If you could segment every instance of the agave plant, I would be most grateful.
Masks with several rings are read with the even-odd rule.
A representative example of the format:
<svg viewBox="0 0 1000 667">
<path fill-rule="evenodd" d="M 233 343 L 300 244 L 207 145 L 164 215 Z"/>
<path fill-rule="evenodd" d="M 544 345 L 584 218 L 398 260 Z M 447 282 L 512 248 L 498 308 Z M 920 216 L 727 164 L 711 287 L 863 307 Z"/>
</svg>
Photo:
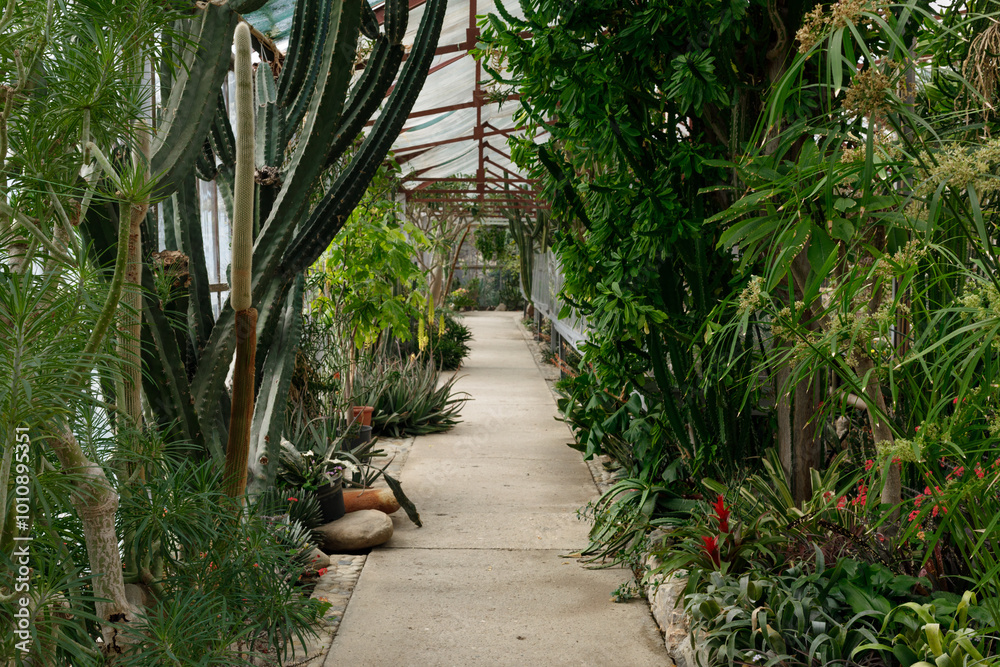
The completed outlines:
<svg viewBox="0 0 1000 667">
<path fill-rule="evenodd" d="M 355 387 L 355 403 L 374 407 L 372 424 L 374 432 L 397 437 L 444 432 L 459 422 L 458 416 L 462 405 L 468 399 L 468 395 L 458 395 L 453 388 L 458 378 L 456 372 L 439 385 L 438 373 L 433 359 L 424 360 L 412 357 L 405 361 L 400 361 L 387 354 L 374 354 L 369 357 L 367 367 L 361 372 L 365 380 Z"/>
</svg>

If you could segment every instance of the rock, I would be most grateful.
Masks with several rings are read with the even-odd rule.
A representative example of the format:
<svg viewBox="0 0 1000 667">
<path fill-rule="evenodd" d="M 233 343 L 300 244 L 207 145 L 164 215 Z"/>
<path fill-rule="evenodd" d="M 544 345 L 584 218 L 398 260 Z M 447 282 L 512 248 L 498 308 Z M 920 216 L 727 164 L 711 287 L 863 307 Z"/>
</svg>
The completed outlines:
<svg viewBox="0 0 1000 667">
<path fill-rule="evenodd" d="M 371 509 L 365 509 L 349 513 L 339 519 L 316 528 L 314 532 L 319 539 L 321 549 L 327 553 L 340 553 L 365 549 L 385 543 L 392 537 L 393 529 L 392 520 L 383 512 Z"/>
<path fill-rule="evenodd" d="M 345 507 L 347 512 L 370 509 L 378 510 L 385 513 L 390 514 L 400 509 L 400 504 L 396 499 L 391 489 L 348 489 L 343 491 Z"/>
<path fill-rule="evenodd" d="M 310 573 L 319 571 L 321 569 L 330 567 L 331 562 L 330 558 L 321 550 L 315 548 L 311 550 L 309 561 L 305 568 L 305 571 Z"/>
<path fill-rule="evenodd" d="M 499 312 L 502 312 L 507 311 L 507 306 L 503 303 L 499 303 L 496 308 L 495 310 Z"/>
</svg>

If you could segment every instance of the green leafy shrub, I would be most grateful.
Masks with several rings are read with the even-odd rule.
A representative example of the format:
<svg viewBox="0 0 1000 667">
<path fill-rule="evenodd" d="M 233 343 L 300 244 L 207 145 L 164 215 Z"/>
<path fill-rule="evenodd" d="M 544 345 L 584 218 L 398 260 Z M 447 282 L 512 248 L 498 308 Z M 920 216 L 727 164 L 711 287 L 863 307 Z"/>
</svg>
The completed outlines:
<svg viewBox="0 0 1000 667">
<path fill-rule="evenodd" d="M 405 341 L 400 340 L 394 341 L 400 357 L 404 358 L 414 355 L 424 361 L 433 359 L 438 370 L 447 371 L 458 370 L 470 351 L 469 343 L 472 339 L 472 334 L 469 328 L 464 325 L 456 315 L 442 310 L 436 320 L 440 325 L 426 328 L 428 341 L 422 350 L 418 345 L 418 321 L 411 322 L 411 337 Z M 439 323 L 443 320 L 443 330 Z"/>
<path fill-rule="evenodd" d="M 434 358 L 438 370 L 457 370 L 468 355 L 470 351 L 469 343 L 472 339 L 472 332 L 454 316 L 446 313 L 444 317 L 444 332 L 437 331 L 432 333 L 430 339 L 430 344 L 424 354 Z"/>
<path fill-rule="evenodd" d="M 476 309 L 477 303 L 473 295 L 467 288 L 459 288 L 452 291 L 448 296 L 448 302 L 451 307 L 457 310 L 461 310 Z"/>
<path fill-rule="evenodd" d="M 888 652 L 873 647 L 883 621 L 891 610 L 895 600 L 906 599 L 917 578 L 895 575 L 881 566 L 842 559 L 832 568 L 825 567 L 822 556 L 818 556 L 814 568 L 799 563 L 775 575 L 757 571 L 741 574 L 707 573 L 695 572 L 689 580 L 685 606 L 698 647 L 708 654 L 708 664 L 776 664 L 793 665 L 872 664 L 872 659 L 884 662 Z M 855 662 L 856 657 L 864 658 L 864 662 Z"/>
<path fill-rule="evenodd" d="M 220 521 L 214 531 L 200 539 L 190 541 L 174 568 L 174 574 L 165 580 L 155 611 L 140 623 L 123 630 L 136 643 L 136 650 L 122 663 L 130 666 L 251 664 L 247 658 L 268 656 L 280 659 L 294 654 L 293 641 L 302 646 L 330 604 L 306 597 L 297 583 L 304 569 L 312 547 L 307 530 L 294 522 L 282 521 L 261 513 L 262 505 L 251 505 L 244 522 Z M 209 511 L 226 514 L 232 510 L 221 493 Z"/>
<path fill-rule="evenodd" d="M 955 605 L 950 600 L 939 598 L 933 603 L 918 604 L 914 602 L 907 602 L 893 609 L 886 617 L 880 632 L 883 641 L 892 634 L 890 628 L 900 630 L 892 639 L 892 645 L 882 644 L 865 645 L 856 649 L 855 653 L 868 650 L 890 650 L 903 667 L 922 667 L 926 665 L 996 665 L 1000 660 L 994 657 L 988 658 L 991 639 L 982 637 L 975 627 L 975 616 L 982 622 L 987 618 L 976 606 L 976 594 L 967 590 Z"/>
</svg>

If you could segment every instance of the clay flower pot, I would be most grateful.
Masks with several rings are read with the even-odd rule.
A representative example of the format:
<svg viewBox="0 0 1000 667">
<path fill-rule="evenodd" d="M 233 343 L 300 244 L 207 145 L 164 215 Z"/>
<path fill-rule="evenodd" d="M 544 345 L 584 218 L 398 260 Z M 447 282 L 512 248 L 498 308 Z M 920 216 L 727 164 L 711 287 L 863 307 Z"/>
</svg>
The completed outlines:
<svg viewBox="0 0 1000 667">
<path fill-rule="evenodd" d="M 354 406 L 352 409 L 352 415 L 353 421 L 360 421 L 361 426 L 371 426 L 372 416 L 374 408 L 371 406 Z"/>
</svg>

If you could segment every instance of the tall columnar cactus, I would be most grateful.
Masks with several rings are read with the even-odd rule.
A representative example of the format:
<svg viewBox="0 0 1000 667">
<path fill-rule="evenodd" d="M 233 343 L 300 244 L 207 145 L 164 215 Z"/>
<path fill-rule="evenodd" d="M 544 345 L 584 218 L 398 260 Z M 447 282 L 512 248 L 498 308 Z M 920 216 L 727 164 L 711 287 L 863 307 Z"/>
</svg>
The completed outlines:
<svg viewBox="0 0 1000 667">
<path fill-rule="evenodd" d="M 254 112 L 250 30 L 244 22 L 235 31 L 235 60 L 237 137 L 232 227 L 233 231 L 230 305 L 235 312 L 236 332 L 236 360 L 234 373 L 232 409 L 225 456 L 224 490 L 230 497 L 242 499 L 246 486 L 248 449 L 253 415 L 257 311 L 252 307 L 250 286 L 251 282 L 254 196 Z"/>
<path fill-rule="evenodd" d="M 366 0 L 297 0 L 288 50 L 283 62 L 268 62 L 267 53 L 257 69 L 255 87 L 257 108 L 255 214 L 249 303 L 257 308 L 256 343 L 263 352 L 255 358 L 257 385 L 248 461 L 256 483 L 273 479 L 300 323 L 304 271 L 320 256 L 355 208 L 403 125 L 422 86 L 435 51 L 447 0 L 428 0 L 413 46 L 403 62 L 408 0 L 387 0 L 383 30 Z M 166 248 L 182 252 L 190 258 L 190 287 L 187 293 L 164 304 L 155 295 L 152 270 L 144 271 L 144 365 L 149 383 L 145 396 L 159 424 L 177 438 L 197 443 L 220 462 L 225 458 L 231 400 L 224 384 L 239 334 L 237 297 L 214 318 L 205 263 L 195 175 L 214 177 L 230 210 L 241 197 L 236 193 L 234 136 L 219 91 L 229 58 L 230 35 L 238 19 L 230 4 L 208 4 L 185 23 L 193 45 L 175 80 L 164 77 L 165 115 L 154 143 L 153 172 L 160 174 L 160 194 L 173 193 L 164 207 Z M 374 43 L 364 71 L 352 84 L 357 44 L 362 33 Z M 342 160 L 381 105 L 379 116 L 345 166 Z M 171 324 L 170 310 L 186 310 L 188 327 L 179 334 Z M 101 213 L 117 214 L 97 209 L 87 222 L 100 247 Z M 154 250 L 155 234 L 145 234 L 147 259 Z"/>
</svg>

